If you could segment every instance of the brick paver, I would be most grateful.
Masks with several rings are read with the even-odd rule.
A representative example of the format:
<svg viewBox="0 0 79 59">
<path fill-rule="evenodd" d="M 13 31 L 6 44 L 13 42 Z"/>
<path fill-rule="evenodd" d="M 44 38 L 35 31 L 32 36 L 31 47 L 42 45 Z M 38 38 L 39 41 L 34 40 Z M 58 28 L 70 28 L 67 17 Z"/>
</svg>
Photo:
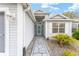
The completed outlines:
<svg viewBox="0 0 79 59">
<path fill-rule="evenodd" d="M 48 50 L 43 37 L 38 37 L 34 38 L 36 39 L 35 43 L 33 47 L 32 54 L 30 55 L 35 56 L 49 56 Z"/>
</svg>

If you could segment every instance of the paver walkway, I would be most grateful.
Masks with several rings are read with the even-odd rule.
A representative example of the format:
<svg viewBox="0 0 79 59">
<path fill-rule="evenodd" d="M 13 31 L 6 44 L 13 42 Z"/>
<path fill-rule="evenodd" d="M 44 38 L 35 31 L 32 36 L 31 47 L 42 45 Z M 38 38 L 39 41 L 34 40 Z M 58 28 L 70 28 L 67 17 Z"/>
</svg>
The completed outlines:
<svg viewBox="0 0 79 59">
<path fill-rule="evenodd" d="M 34 44 L 31 56 L 49 56 L 48 50 L 43 37 L 36 37 L 35 40 L 36 38 L 35 44 Z"/>
</svg>

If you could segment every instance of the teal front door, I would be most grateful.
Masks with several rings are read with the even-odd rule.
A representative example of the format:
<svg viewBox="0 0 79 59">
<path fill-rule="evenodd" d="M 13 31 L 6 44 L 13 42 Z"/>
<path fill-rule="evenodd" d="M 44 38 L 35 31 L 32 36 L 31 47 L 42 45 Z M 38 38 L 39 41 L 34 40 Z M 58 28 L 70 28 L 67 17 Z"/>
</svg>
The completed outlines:
<svg viewBox="0 0 79 59">
<path fill-rule="evenodd" d="M 43 32 L 42 27 L 42 23 L 38 23 L 37 26 L 37 36 L 42 36 Z"/>
</svg>

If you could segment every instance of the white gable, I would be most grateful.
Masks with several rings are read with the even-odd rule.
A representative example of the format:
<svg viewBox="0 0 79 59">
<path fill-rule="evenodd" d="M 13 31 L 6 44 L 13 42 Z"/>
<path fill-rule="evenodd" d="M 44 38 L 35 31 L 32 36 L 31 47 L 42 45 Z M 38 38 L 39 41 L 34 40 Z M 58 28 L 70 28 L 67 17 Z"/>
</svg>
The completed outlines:
<svg viewBox="0 0 79 59">
<path fill-rule="evenodd" d="M 48 18 L 53 19 L 69 19 L 69 18 L 61 14 L 55 14 L 57 15 L 52 15 Z"/>
</svg>

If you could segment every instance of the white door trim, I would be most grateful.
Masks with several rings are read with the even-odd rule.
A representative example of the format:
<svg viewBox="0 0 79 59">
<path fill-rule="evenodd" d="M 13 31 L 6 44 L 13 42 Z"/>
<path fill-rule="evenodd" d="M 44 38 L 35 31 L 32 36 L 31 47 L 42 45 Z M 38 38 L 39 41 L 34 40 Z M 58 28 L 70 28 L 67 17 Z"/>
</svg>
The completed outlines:
<svg viewBox="0 0 79 59">
<path fill-rule="evenodd" d="M 4 12 L 4 16 L 5 16 L 4 20 L 5 24 L 4 22 L 5 26 L 4 24 L 5 28 L 4 27 L 5 31 L 5 37 L 4 35 L 5 41 L 5 52 L 4 53 L 0 53 L 0 56 L 8 56 L 9 54 L 9 21 L 7 16 L 9 13 L 9 12 L 8 8 L 4 7 L 3 9 L 1 6 L 0 11 L 0 12 Z"/>
</svg>

